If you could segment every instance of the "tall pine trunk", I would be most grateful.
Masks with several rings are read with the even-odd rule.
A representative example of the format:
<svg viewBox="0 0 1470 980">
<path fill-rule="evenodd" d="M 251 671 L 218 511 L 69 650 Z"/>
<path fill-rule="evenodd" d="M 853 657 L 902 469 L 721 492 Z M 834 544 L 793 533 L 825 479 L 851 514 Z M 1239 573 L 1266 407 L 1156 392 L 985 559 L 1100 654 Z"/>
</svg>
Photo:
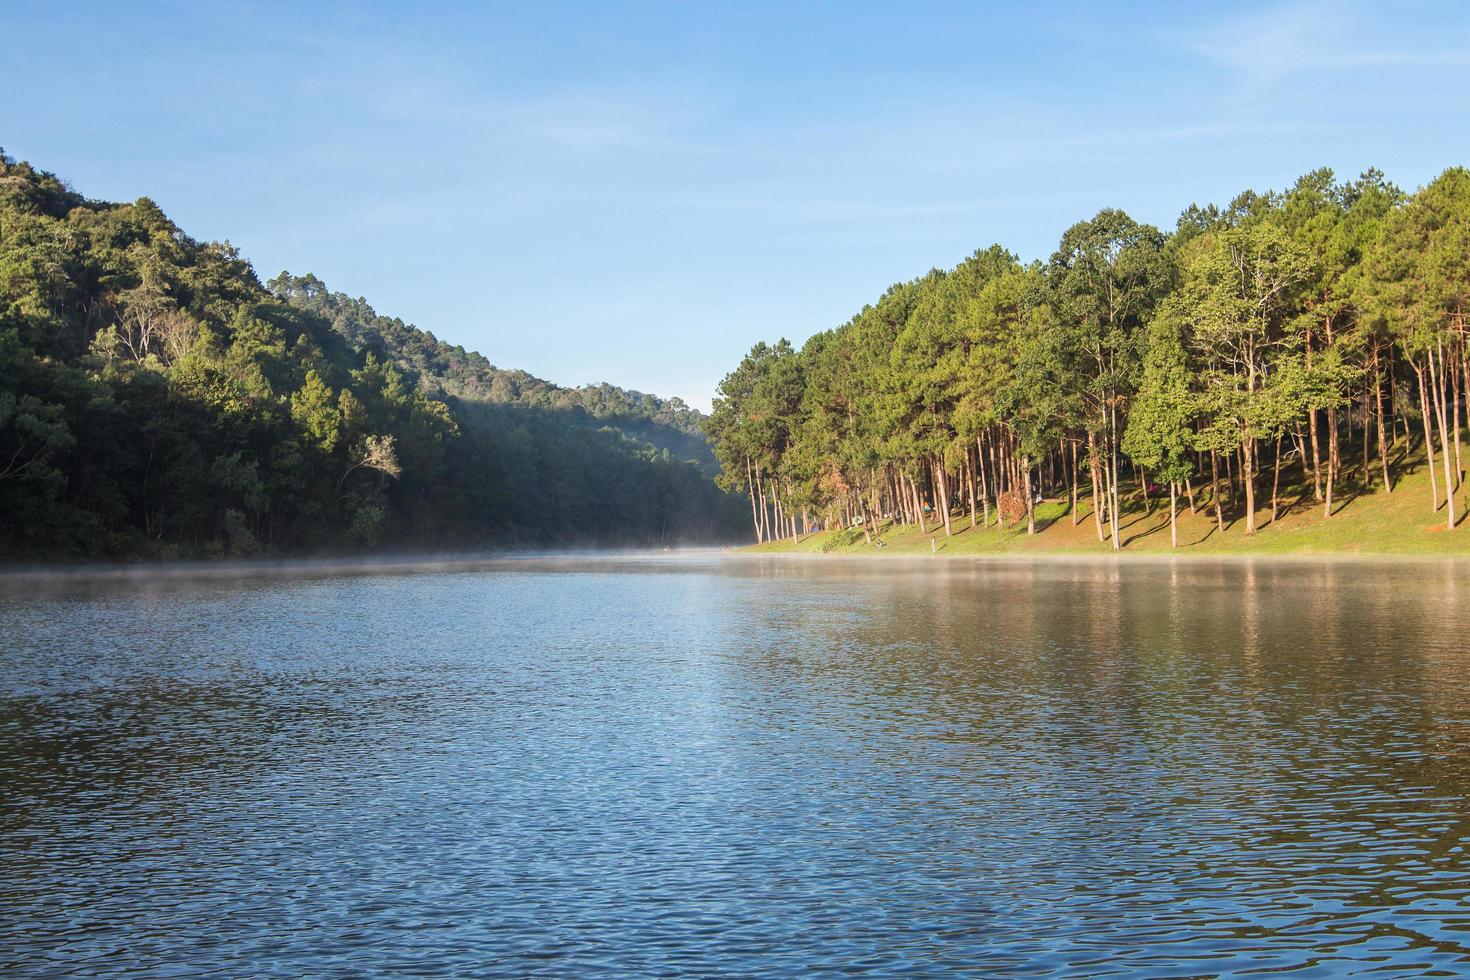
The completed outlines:
<svg viewBox="0 0 1470 980">
<path fill-rule="evenodd" d="M 1078 503 L 1077 452 L 1077 440 L 1068 438 L 1067 442 L 1070 448 L 1070 508 L 1072 519 L 1072 524 L 1074 528 L 1081 520 Z"/>
<path fill-rule="evenodd" d="M 1096 437 L 1094 432 L 1089 431 L 1088 435 L 1089 443 L 1089 451 L 1088 456 L 1092 487 L 1092 504 L 1098 542 L 1102 542 L 1106 540 L 1103 522 L 1103 514 L 1106 506 L 1101 497 L 1101 481 L 1096 448 Z"/>
<path fill-rule="evenodd" d="M 1112 444 L 1110 439 L 1110 463 L 1108 469 L 1108 475 L 1110 487 L 1109 498 L 1109 522 L 1112 538 L 1113 550 L 1121 550 L 1120 534 L 1119 511 L 1120 498 L 1117 477 L 1117 454 L 1116 445 Z"/>
<path fill-rule="evenodd" d="M 941 508 L 946 537 L 952 536 L 950 505 L 947 475 L 944 470 L 942 464 L 937 459 L 930 462 Z"/>
<path fill-rule="evenodd" d="M 988 527 L 990 523 L 989 494 L 987 483 L 987 477 L 984 447 L 981 436 L 977 436 L 976 442 L 980 482 L 980 494 L 983 516 L 983 527 Z"/>
<path fill-rule="evenodd" d="M 1245 434 L 1241 449 L 1241 478 L 1244 485 L 1246 501 L 1246 524 L 1245 533 L 1249 535 L 1256 533 L 1254 471 L 1252 458 L 1253 454 L 1253 439 Z"/>
<path fill-rule="evenodd" d="M 747 490 L 750 498 L 754 531 L 757 540 L 757 544 L 761 543 L 761 530 L 757 507 L 755 478 L 752 471 L 750 458 L 747 454 L 746 458 L 747 468 Z"/>
<path fill-rule="evenodd" d="M 1310 435 L 1311 460 L 1314 500 L 1320 503 L 1323 499 L 1322 484 L 1320 474 L 1320 458 L 1317 417 L 1319 411 L 1313 407 L 1308 416 Z M 1312 365 L 1312 333 L 1309 325 L 1305 333 L 1305 351 L 1306 367 L 1310 373 Z"/>
<path fill-rule="evenodd" d="M 1432 435 L 1431 412 L 1426 386 L 1425 372 L 1416 360 L 1410 360 L 1417 378 L 1426 453 L 1432 494 L 1432 510 L 1437 512 L 1439 505 L 1438 489 L 1435 471 L 1435 460 Z"/>
<path fill-rule="evenodd" d="M 1393 489 L 1389 468 L 1384 420 L 1379 346 L 1375 343 L 1374 352 L 1374 388 L 1376 411 L 1378 447 L 1385 489 L 1387 493 L 1391 494 Z"/>
<path fill-rule="evenodd" d="M 1022 456 L 1020 462 L 1023 470 L 1024 484 L 1024 490 L 1026 497 L 1027 532 L 1030 536 L 1035 533 L 1034 498 L 1032 483 L 1031 465 L 1028 457 Z"/>
<path fill-rule="evenodd" d="M 1436 369 L 1435 351 L 1431 350 L 1429 356 L 1429 370 L 1437 413 L 1445 475 L 1447 514 L 1447 527 L 1452 530 L 1456 525 L 1455 496 L 1457 486 L 1451 475 L 1451 451 L 1449 447 L 1447 419 L 1446 421 L 1447 398 L 1444 385 L 1443 350 L 1442 342 L 1439 346 L 1439 365 Z"/>
<path fill-rule="evenodd" d="M 1461 462 L 1460 433 L 1460 412 L 1461 394 L 1459 380 L 1459 373 L 1454 366 L 1445 362 L 1445 356 L 1441 346 L 1441 364 L 1447 386 L 1453 389 L 1453 400 L 1450 413 L 1451 425 L 1451 444 L 1454 448 L 1455 462 L 1455 476 L 1454 489 L 1458 490 L 1464 478 L 1464 472 Z"/>
<path fill-rule="evenodd" d="M 923 512 L 922 500 L 916 480 L 909 478 L 909 485 L 911 489 L 916 518 L 922 534 L 927 534 L 928 530 L 925 516 Z"/>
<path fill-rule="evenodd" d="M 967 448 L 965 456 L 965 479 L 968 497 L 970 524 L 971 529 L 975 529 L 977 525 L 977 513 L 975 491 L 975 478 L 973 468 L 970 461 L 970 454 Z"/>
<path fill-rule="evenodd" d="M 1369 431 L 1370 409 L 1368 390 L 1365 383 L 1362 393 L 1361 434 L 1362 466 L 1362 480 L 1365 491 L 1371 491 L 1370 448 L 1370 435 Z"/>
<path fill-rule="evenodd" d="M 1216 514 L 1218 530 L 1223 533 L 1225 529 L 1219 482 L 1219 454 L 1215 449 L 1211 449 L 1212 498 Z"/>
<path fill-rule="evenodd" d="M 1171 547 L 1178 548 L 1177 517 L 1177 490 L 1178 486 L 1177 481 L 1170 480 L 1170 519 Z"/>
<path fill-rule="evenodd" d="M 1275 449 L 1273 463 L 1273 478 L 1271 504 L 1271 522 L 1273 526 L 1277 520 L 1278 509 L 1281 454 L 1281 445 L 1283 433 L 1278 431 L 1275 443 Z"/>
</svg>

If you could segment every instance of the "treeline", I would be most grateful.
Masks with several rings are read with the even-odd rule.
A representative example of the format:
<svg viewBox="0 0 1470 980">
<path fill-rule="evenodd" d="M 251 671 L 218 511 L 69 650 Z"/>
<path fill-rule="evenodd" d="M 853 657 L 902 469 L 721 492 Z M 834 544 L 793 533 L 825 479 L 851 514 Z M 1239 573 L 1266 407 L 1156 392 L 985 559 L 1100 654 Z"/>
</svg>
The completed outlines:
<svg viewBox="0 0 1470 980">
<path fill-rule="evenodd" d="M 602 385 L 569 390 L 511 371 L 329 290 L 316 278 L 282 275 L 266 286 L 230 245 L 191 240 L 148 199 L 124 205 L 88 200 L 43 171 L 0 154 L 0 554 L 7 557 L 236 555 L 395 548 L 467 548 L 485 545 L 640 544 L 727 539 L 738 527 L 740 502 L 717 489 L 699 414 L 681 403 Z"/>
<path fill-rule="evenodd" d="M 1431 476 L 1427 503 L 1454 529 L 1463 477 L 1458 433 L 1470 405 L 1466 337 L 1470 298 L 1470 172 L 1456 167 L 1410 196 L 1373 171 L 1341 184 L 1328 169 L 1308 173 L 1286 192 L 1242 193 L 1225 208 L 1190 206 L 1170 234 L 1109 209 L 1068 229 L 1049 261 L 1025 263 L 997 244 L 953 267 L 894 285 L 845 325 L 814 336 L 798 351 L 788 341 L 758 345 L 722 383 L 708 424 L 726 487 L 746 492 L 756 540 L 781 539 L 816 524 L 861 525 L 870 540 L 880 517 L 952 533 L 954 519 L 1035 527 L 1035 500 L 1044 488 L 1065 496 L 1077 521 L 1079 497 L 1090 495 L 1097 537 L 1119 547 L 1125 483 L 1146 501 L 1151 490 L 1168 497 L 1175 545 L 1180 501 L 1210 510 L 1223 533 L 1227 507 L 1237 511 L 1248 535 L 1278 509 L 1283 469 L 1294 470 L 1329 516 L 1344 484 L 1393 491 L 1392 448 L 1415 442 Z"/>
<path fill-rule="evenodd" d="M 365 300 L 330 291 L 316 275 L 294 276 L 284 272 L 267 283 L 267 288 L 280 299 L 324 318 L 355 350 L 369 352 L 418 380 L 418 386 L 434 399 L 516 405 L 552 412 L 584 414 L 682 459 L 698 459 L 712 475 L 719 470 L 703 430 L 704 416 L 676 397 L 665 399 L 605 383 L 568 388 L 552 384 L 522 370 L 498 368 L 479 353 L 440 341 L 430 332 L 377 313 Z"/>
</svg>

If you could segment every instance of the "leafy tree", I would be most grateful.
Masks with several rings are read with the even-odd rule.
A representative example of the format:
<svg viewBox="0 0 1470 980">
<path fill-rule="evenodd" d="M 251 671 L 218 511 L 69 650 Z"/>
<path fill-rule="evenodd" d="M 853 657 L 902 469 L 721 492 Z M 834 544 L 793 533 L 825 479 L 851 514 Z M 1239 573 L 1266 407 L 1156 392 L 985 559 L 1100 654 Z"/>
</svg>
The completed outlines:
<svg viewBox="0 0 1470 980">
<path fill-rule="evenodd" d="M 342 415 L 332 391 L 321 379 L 316 370 L 308 370 L 305 381 L 301 388 L 291 394 L 291 416 L 323 452 L 330 454 L 337 445 L 342 426 Z"/>
<path fill-rule="evenodd" d="M 480 544 L 637 543 L 729 539 L 739 507 L 714 486 L 699 414 L 679 402 L 603 385 L 565 390 L 521 372 L 509 372 L 400 321 L 378 316 L 365 302 L 332 293 L 316 278 L 283 276 L 266 289 L 231 245 L 193 241 L 147 198 L 123 205 L 87 200 L 45 173 L 0 154 L 0 553 L 13 556 L 185 556 L 375 547 L 466 547 Z"/>
<path fill-rule="evenodd" d="M 1137 491 L 1149 508 L 1150 476 L 1170 484 L 1171 537 L 1176 543 L 1180 486 L 1195 509 L 1194 473 L 1206 463 L 1216 524 L 1225 533 L 1225 484 L 1249 534 L 1258 530 L 1258 483 L 1269 473 L 1272 522 L 1278 517 L 1283 474 L 1295 457 L 1330 515 L 1335 486 L 1346 477 L 1340 446 L 1356 429 L 1362 445 L 1362 483 L 1370 483 L 1370 432 L 1375 420 L 1385 489 L 1391 489 L 1388 434 L 1418 418 L 1433 478 L 1436 440 L 1449 494 L 1461 485 L 1459 425 L 1470 405 L 1470 358 L 1465 357 L 1470 285 L 1470 175 L 1455 168 L 1407 199 L 1376 170 L 1342 184 L 1326 169 L 1308 173 L 1285 192 L 1243 192 L 1223 207 L 1191 205 L 1168 236 L 1113 209 L 1070 228 L 1048 263 L 1025 266 L 998 245 L 975 253 L 958 265 L 891 286 L 847 323 L 815 335 L 800 351 L 758 344 L 722 385 L 708 426 L 725 487 L 747 490 L 756 540 L 790 534 L 789 513 L 798 507 L 862 526 L 867 540 L 881 545 L 881 521 L 912 524 L 928 534 L 930 517 L 954 534 L 952 516 L 966 505 L 977 528 L 977 501 L 989 526 L 992 500 L 1002 526 L 1025 516 L 1030 530 L 1041 492 L 1069 482 L 1073 522 L 1080 520 L 1077 454 L 1088 469 L 1098 538 L 1120 549 L 1125 459 L 1133 464 Z M 1419 397 L 1417 411 L 1404 380 L 1410 371 Z"/>
<path fill-rule="evenodd" d="M 1140 361 L 1139 338 L 1142 327 L 1169 286 L 1172 274 L 1165 253 L 1163 235 L 1155 228 L 1135 222 L 1123 211 L 1105 209 L 1090 221 L 1076 224 L 1065 233 L 1048 269 L 1064 355 L 1083 401 L 1092 467 L 1101 469 L 1099 481 L 1105 489 L 1110 533 L 1114 548 L 1121 548 L 1117 513 L 1120 507 L 1118 453 L 1127 403 L 1135 385 Z"/>
<path fill-rule="evenodd" d="M 1170 296 L 1161 306 L 1149 324 L 1141 384 L 1133 402 L 1121 447 L 1126 454 L 1146 470 L 1169 482 L 1171 545 L 1178 547 L 1177 502 L 1179 488 L 1193 473 L 1192 451 L 1195 447 L 1194 428 L 1200 405 L 1192 386 L 1193 375 L 1183 340 L 1184 325 L 1179 304 Z"/>
<path fill-rule="evenodd" d="M 1292 293 L 1307 276 L 1308 258 L 1304 249 L 1271 221 L 1259 221 L 1210 233 L 1190 255 L 1178 295 L 1180 315 L 1190 324 L 1189 337 L 1201 364 L 1209 426 L 1218 437 L 1232 431 L 1241 452 L 1242 478 L 1246 499 L 1246 534 L 1256 532 L 1255 474 L 1259 439 L 1270 434 L 1267 385 L 1271 355 L 1287 342 L 1283 324 L 1291 307 Z M 1217 451 L 1224 446 L 1217 440 L 1210 448 Z"/>
</svg>

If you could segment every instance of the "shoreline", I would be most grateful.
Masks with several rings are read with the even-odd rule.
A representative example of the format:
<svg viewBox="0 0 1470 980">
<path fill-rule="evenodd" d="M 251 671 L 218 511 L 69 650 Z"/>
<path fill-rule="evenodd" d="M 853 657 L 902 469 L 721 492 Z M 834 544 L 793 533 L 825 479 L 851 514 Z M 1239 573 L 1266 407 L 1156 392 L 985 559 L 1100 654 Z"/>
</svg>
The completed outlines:
<svg viewBox="0 0 1470 980">
<path fill-rule="evenodd" d="M 841 550 L 826 552 L 770 549 L 765 545 L 748 545 L 729 553 L 744 559 L 792 559 L 801 561 L 914 562 L 932 561 L 990 563 L 1006 561 L 1066 564 L 1172 564 L 1182 562 L 1232 562 L 1311 563 L 1334 562 L 1357 563 L 1447 563 L 1470 562 L 1470 553 L 1402 552 L 1212 552 L 1181 549 L 1176 553 L 1155 551 L 1085 552 L 1061 550 L 1042 550 L 944 553 L 894 552 Z"/>
<path fill-rule="evenodd" d="M 148 561 L 131 563 L 63 564 L 0 567 L 0 593 L 13 586 L 41 586 L 71 583 L 146 582 L 167 585 L 195 582 L 223 582 L 241 579 L 293 579 L 390 575 L 451 574 L 502 569 L 512 565 L 591 565 L 622 562 L 662 563 L 689 560 L 714 560 L 747 563 L 763 561 L 916 564 L 932 562 L 992 564 L 1007 563 L 1095 565 L 1209 563 L 1263 563 L 1442 564 L 1470 563 L 1470 554 L 1418 552 L 1291 552 L 1269 553 L 1212 552 L 1082 552 L 1062 550 L 1040 550 L 955 553 L 882 552 L 841 550 L 827 552 L 775 549 L 763 544 L 726 549 L 705 547 L 671 550 L 584 550 L 560 552 L 534 551 L 458 557 L 407 556 L 399 557 L 260 559 L 205 561 Z"/>
<path fill-rule="evenodd" d="M 1470 563 L 1470 546 L 1462 551 L 1410 550 L 1219 550 L 1199 548 L 1112 550 L 1048 546 L 1023 534 L 985 550 L 949 550 L 943 537 L 931 535 L 941 546 L 935 551 L 912 547 L 874 549 L 870 544 L 820 549 L 832 532 L 817 532 L 798 539 L 757 544 L 656 549 L 604 549 L 534 550 L 452 555 L 429 554 L 271 558 L 55 562 L 0 565 L 0 594 L 77 583 L 151 583 L 162 586 L 250 579 L 283 580 L 332 577 L 450 574 L 495 570 L 517 565 L 588 565 L 619 562 L 658 563 L 694 559 L 751 563 L 766 560 L 803 563 L 830 562 L 879 564 L 954 563 L 1026 563 L 1094 565 L 1148 565 L 1263 562 L 1268 563 L 1445 564 Z"/>
<path fill-rule="evenodd" d="M 1238 508 L 1226 509 L 1221 522 L 1203 502 L 1195 509 L 1180 506 L 1177 523 L 1178 547 L 1172 546 L 1167 500 L 1146 502 L 1133 492 L 1123 498 L 1117 531 L 1123 547 L 1114 550 L 1110 537 L 1099 537 L 1089 497 L 1079 496 L 1075 513 L 1066 496 L 1050 496 L 1035 506 L 1036 533 L 1028 535 L 1025 524 L 971 526 L 969 514 L 952 514 L 950 535 L 942 524 L 897 524 L 889 517 L 871 526 L 872 542 L 866 540 L 861 525 L 816 531 L 793 538 L 744 546 L 739 552 L 748 555 L 812 555 L 820 557 L 915 558 L 1085 558 L 1109 561 L 1151 559 L 1293 558 L 1416 559 L 1470 558 L 1470 515 L 1460 511 L 1454 530 L 1446 529 L 1444 508 L 1430 509 L 1431 485 L 1425 472 L 1401 472 L 1392 492 L 1351 488 L 1326 516 L 1323 503 L 1313 500 L 1308 486 L 1283 495 L 1275 512 L 1263 509 L 1256 533 L 1246 535 Z"/>
<path fill-rule="evenodd" d="M 734 554 L 716 547 L 702 546 L 664 552 L 659 549 L 606 549 L 542 550 L 453 555 L 402 555 L 271 558 L 113 561 L 0 565 L 0 592 L 10 585 L 151 580 L 163 584 L 199 581 L 225 581 L 250 578 L 283 579 L 344 576 L 457 573 L 492 569 L 518 563 L 573 561 L 643 561 L 700 555 L 706 557 Z"/>
</svg>

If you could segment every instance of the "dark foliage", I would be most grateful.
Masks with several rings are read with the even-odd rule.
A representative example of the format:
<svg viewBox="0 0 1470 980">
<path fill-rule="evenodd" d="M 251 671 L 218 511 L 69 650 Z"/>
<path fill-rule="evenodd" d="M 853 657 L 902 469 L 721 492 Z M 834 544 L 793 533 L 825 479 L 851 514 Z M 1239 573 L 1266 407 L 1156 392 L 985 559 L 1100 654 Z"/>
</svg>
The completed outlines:
<svg viewBox="0 0 1470 980">
<path fill-rule="evenodd" d="M 326 288 L 316 277 L 282 275 L 265 287 L 231 245 L 192 241 L 147 198 L 124 205 L 87 200 L 50 175 L 0 154 L 0 553 L 10 557 L 177 556 L 403 548 L 463 549 L 488 545 L 638 544 L 725 539 L 740 518 L 740 505 L 715 487 L 700 414 L 680 402 L 604 385 L 567 389 L 509 370 Z"/>
</svg>

